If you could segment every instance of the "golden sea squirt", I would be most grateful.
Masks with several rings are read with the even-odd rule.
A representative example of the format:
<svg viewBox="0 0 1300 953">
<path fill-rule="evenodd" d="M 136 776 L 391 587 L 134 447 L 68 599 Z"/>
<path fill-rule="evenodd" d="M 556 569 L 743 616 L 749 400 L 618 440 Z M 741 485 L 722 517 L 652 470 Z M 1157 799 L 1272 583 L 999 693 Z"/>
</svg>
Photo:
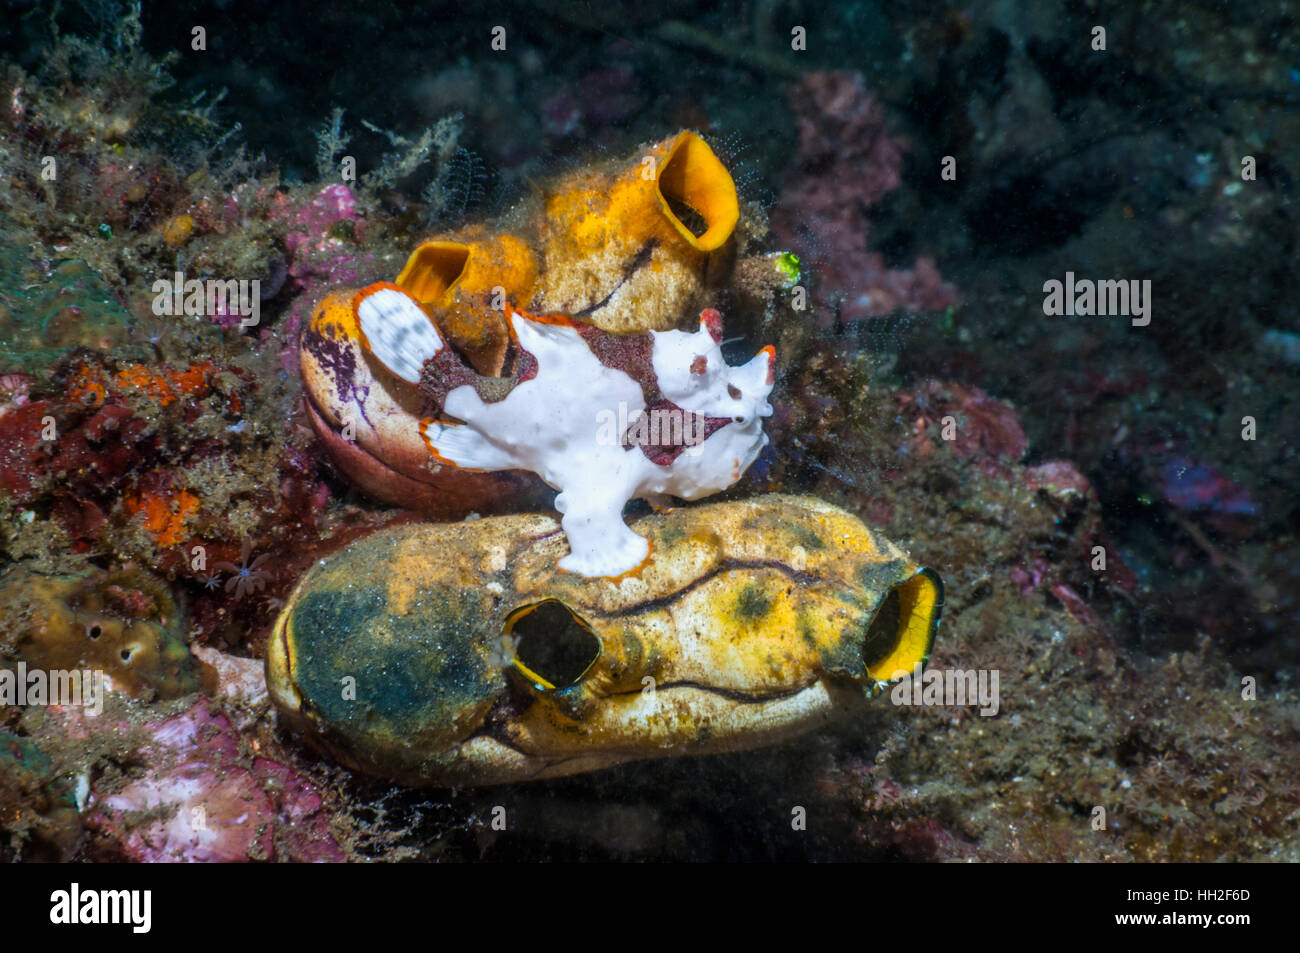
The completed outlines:
<svg viewBox="0 0 1300 953">
<path fill-rule="evenodd" d="M 555 519 L 540 514 L 496 517 L 461 523 L 407 525 L 378 532 L 315 564 L 295 589 L 275 624 L 267 649 L 268 686 L 283 720 L 318 748 L 354 769 L 414 785 L 483 785 L 571 775 L 639 759 L 740 750 L 781 741 L 816 727 L 926 661 L 943 606 L 941 581 L 845 511 L 811 498 L 773 495 L 740 502 L 701 505 L 643 517 L 633 527 L 651 541 L 651 557 L 638 576 L 588 579 L 556 568 L 568 544 Z"/>
<path fill-rule="evenodd" d="M 411 297 L 439 335 L 477 374 L 487 378 L 509 376 L 510 310 L 567 314 L 575 325 L 621 334 L 693 330 L 698 315 L 720 303 L 734 270 L 740 205 L 731 175 L 706 142 L 694 132 L 682 131 L 621 160 L 595 163 L 538 186 L 536 195 L 499 219 L 432 236 L 417 246 L 395 279 L 395 287 Z M 302 333 L 299 354 L 309 419 L 337 466 L 350 480 L 377 499 L 442 518 L 547 504 L 548 495 L 539 481 L 522 470 L 478 473 L 429 457 L 421 430 L 421 396 L 365 348 L 356 313 L 357 289 L 343 289 L 323 299 Z"/>
</svg>

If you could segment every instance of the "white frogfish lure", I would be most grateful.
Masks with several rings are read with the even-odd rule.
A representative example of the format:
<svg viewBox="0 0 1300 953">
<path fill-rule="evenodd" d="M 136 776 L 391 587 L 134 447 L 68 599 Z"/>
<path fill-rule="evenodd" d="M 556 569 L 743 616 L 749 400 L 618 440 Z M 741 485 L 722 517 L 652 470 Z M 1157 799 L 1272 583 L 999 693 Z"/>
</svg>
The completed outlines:
<svg viewBox="0 0 1300 953">
<path fill-rule="evenodd" d="M 481 377 L 443 338 L 417 300 L 396 285 L 379 282 L 358 295 L 357 314 L 365 347 L 395 375 L 419 388 L 429 409 L 420 426 L 431 455 L 441 464 L 469 470 L 529 469 L 557 491 L 556 504 L 571 549 L 558 566 L 585 576 L 617 576 L 636 570 L 649 556 L 649 543 L 623 523 L 622 508 L 632 497 L 656 501 L 667 495 L 693 501 L 727 488 L 739 479 L 768 442 L 761 421 L 773 413 L 767 398 L 774 384 L 774 349 L 768 346 L 742 367 L 727 366 L 721 351 L 721 317 L 715 309 L 702 311 L 699 330 L 614 334 L 560 315 L 535 316 L 505 307 L 512 338 L 503 378 Z"/>
</svg>

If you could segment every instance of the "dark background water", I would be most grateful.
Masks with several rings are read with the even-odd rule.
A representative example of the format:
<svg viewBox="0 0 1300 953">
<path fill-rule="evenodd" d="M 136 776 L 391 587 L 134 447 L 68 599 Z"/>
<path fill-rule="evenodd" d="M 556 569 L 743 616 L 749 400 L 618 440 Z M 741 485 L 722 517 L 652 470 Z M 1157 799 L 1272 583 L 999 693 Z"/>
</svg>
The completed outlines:
<svg viewBox="0 0 1300 953">
<path fill-rule="evenodd" d="M 1245 674 L 1285 694 L 1300 656 L 1296 398 L 1300 352 L 1296 187 L 1300 171 L 1300 32 L 1288 7 L 1199 2 L 953 4 L 749 2 L 397 4 L 393 2 L 149 4 L 142 15 L 142 47 L 152 57 L 177 56 L 139 139 L 178 164 L 224 160 L 240 144 L 291 185 L 317 181 L 317 133 L 340 108 L 360 167 L 371 168 L 393 147 L 389 133 L 410 137 L 451 113 L 464 119 L 446 206 L 435 214 L 421 204 L 421 178 L 393 182 L 383 201 L 431 229 L 500 212 L 537 180 L 596 156 L 616 155 L 682 127 L 697 128 L 719 147 L 744 196 L 772 215 L 774 247 L 793 245 L 814 267 L 827 347 L 841 359 L 865 351 L 887 367 L 886 384 L 911 395 L 930 379 L 990 394 L 1025 431 L 1015 455 L 1026 466 L 1069 460 L 1095 492 L 1107 544 L 1133 577 L 1122 590 L 1083 591 L 1120 656 L 1144 675 L 1202 651 L 1230 687 Z M 49 65 L 50 24 L 110 47 L 128 7 L 105 3 L 8 4 L 0 55 L 36 76 Z M 1065 317 L 1044 314 L 1044 283 L 1072 273 L 1081 278 L 1150 282 L 1151 323 L 1136 327 L 1125 317 Z M 868 252 L 879 271 L 909 271 L 927 257 L 960 298 L 957 306 L 902 307 L 892 316 L 858 313 Z M 853 495 L 879 477 L 859 458 L 802 460 L 793 438 L 782 447 L 791 488 L 846 495 L 870 513 L 870 493 Z M 1025 617 L 998 612 L 953 633 L 960 647 L 1043 655 L 1043 645 L 1017 633 Z M 786 850 L 757 835 L 750 850 L 672 842 L 637 848 L 606 837 L 576 853 L 780 857 Z M 1064 612 L 1079 585 L 1038 584 L 1033 558 L 1008 556 L 997 572 L 1015 575 L 1034 611 Z M 877 851 L 891 857 L 953 854 L 945 832 L 931 851 L 905 811 Z M 1137 771 L 1160 758 L 1152 739 L 1113 732 L 1106 756 Z M 885 188 L 880 160 L 853 150 L 884 137 L 902 149 L 898 181 Z M 166 116 L 216 101 L 207 139 L 173 129 Z M 855 74 L 859 100 L 832 102 L 830 70 Z M 965 389 L 938 402 L 979 420 L 979 399 Z M 1170 742 L 1193 777 L 1211 758 L 1179 740 Z M 943 541 L 915 525 L 900 530 L 943 561 Z M 959 480 L 931 484 L 931 494 L 959 500 L 977 491 Z M 811 195 L 856 214 L 831 227 Z M 862 139 L 869 96 L 887 132 Z M 732 811 L 738 835 L 761 812 L 751 803 Z M 881 779 L 861 782 L 860 803 L 881 802 Z M 1017 539 L 1016 511 L 985 517 Z M 794 853 L 822 857 L 839 849 L 801 840 Z M 554 787 L 561 799 L 592 790 L 573 780 Z M 679 768 L 645 769 L 666 788 Z M 1291 795 L 1267 788 L 1280 817 Z M 205 28 L 206 50 L 191 49 L 194 27 Z M 1239 855 L 1265 852 L 1274 829 Z M 493 28 L 505 27 L 505 50 L 492 49 Z M 945 156 L 956 160 L 956 180 L 941 177 Z M 974 574 L 953 592 L 982 593 Z M 980 598 L 956 599 L 970 621 Z M 1294 724 L 1277 750 L 1295 753 Z M 795 29 L 806 31 L 806 49 L 791 49 Z M 899 417 L 928 416 L 915 401 Z M 820 121 L 841 107 L 843 124 Z M 1182 797 L 1165 791 L 1159 811 Z M 986 538 L 969 546 L 1003 552 Z M 1262 790 L 1278 773 L 1260 770 Z"/>
</svg>

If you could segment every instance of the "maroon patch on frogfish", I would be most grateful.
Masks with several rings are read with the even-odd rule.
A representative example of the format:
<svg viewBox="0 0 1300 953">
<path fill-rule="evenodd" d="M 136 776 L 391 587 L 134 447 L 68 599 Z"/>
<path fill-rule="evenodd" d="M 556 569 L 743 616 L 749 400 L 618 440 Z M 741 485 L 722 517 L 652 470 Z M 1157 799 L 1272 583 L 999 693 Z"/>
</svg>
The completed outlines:
<svg viewBox="0 0 1300 953">
<path fill-rule="evenodd" d="M 423 412 L 426 416 L 440 414 L 450 391 L 465 385 L 473 386 L 478 382 L 479 376 L 452 347 L 446 346 L 423 364 L 418 388 L 425 401 Z"/>
<path fill-rule="evenodd" d="M 713 417 L 688 411 L 662 396 L 653 364 L 654 339 L 650 333 L 618 334 L 575 321 L 573 327 L 602 365 L 626 374 L 641 387 L 646 406 L 643 417 L 635 416 L 619 439 L 626 450 L 637 446 L 655 464 L 666 467 L 672 464 L 682 452 L 701 443 L 732 420 L 727 417 Z M 538 364 L 534 355 L 512 341 L 506 356 L 509 386 L 493 388 L 485 385 L 492 379 L 479 376 L 452 347 L 446 347 L 425 363 L 418 387 L 426 402 L 425 416 L 440 414 L 450 391 L 464 385 L 473 386 L 486 403 L 502 400 L 516 386 L 537 376 Z M 703 374 L 707 369 L 707 359 L 700 354 L 691 364 L 692 373 Z M 716 339 L 720 334 L 720 319 L 706 323 Z"/>
<path fill-rule="evenodd" d="M 621 437 L 623 447 L 638 446 L 651 461 L 662 466 L 670 466 L 683 451 L 704 441 L 715 432 L 731 422 L 730 418 L 710 417 L 685 410 L 662 395 L 653 365 L 654 338 L 650 332 L 634 334 L 615 334 L 590 325 L 576 324 L 577 330 L 592 352 L 603 365 L 626 373 L 641 386 L 645 403 L 645 422 L 640 427 L 634 419 Z M 700 354 L 691 364 L 692 373 L 705 373 L 708 360 Z M 716 340 L 720 333 L 720 318 L 706 324 Z M 692 442 L 685 442 L 689 434 Z"/>
<path fill-rule="evenodd" d="M 622 436 L 622 445 L 628 449 L 637 445 L 651 462 L 661 466 L 670 466 L 682 452 L 705 441 L 715 432 L 731 422 L 730 418 L 713 417 L 684 410 L 672 401 L 662 398 L 652 404 L 647 404 L 642 421 L 630 421 L 628 429 Z"/>
<path fill-rule="evenodd" d="M 604 366 L 624 372 L 641 386 L 647 406 L 662 399 L 653 362 L 654 339 L 649 332 L 630 334 L 617 334 L 603 330 L 591 325 L 575 324 L 576 329 L 591 351 Z"/>
</svg>

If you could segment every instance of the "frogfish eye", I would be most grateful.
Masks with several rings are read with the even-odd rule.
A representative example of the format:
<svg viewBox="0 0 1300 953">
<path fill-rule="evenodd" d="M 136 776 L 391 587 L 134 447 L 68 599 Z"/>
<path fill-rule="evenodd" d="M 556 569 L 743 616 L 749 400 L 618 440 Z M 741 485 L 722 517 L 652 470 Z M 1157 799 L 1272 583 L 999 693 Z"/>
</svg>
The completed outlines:
<svg viewBox="0 0 1300 953">
<path fill-rule="evenodd" d="M 602 650 L 601 642 L 584 620 L 559 601 L 547 600 L 520 607 L 511 613 L 505 623 L 504 634 L 515 642 L 514 667 L 533 683 L 546 690 L 566 688 L 580 681 L 599 657 Z"/>
<path fill-rule="evenodd" d="M 877 608 L 864 637 L 862 647 L 862 660 L 869 676 L 880 685 L 912 671 L 917 664 L 922 664 L 928 659 L 938 625 L 942 606 L 942 584 L 937 574 L 927 569 L 922 569 L 908 580 L 890 589 Z"/>
</svg>

